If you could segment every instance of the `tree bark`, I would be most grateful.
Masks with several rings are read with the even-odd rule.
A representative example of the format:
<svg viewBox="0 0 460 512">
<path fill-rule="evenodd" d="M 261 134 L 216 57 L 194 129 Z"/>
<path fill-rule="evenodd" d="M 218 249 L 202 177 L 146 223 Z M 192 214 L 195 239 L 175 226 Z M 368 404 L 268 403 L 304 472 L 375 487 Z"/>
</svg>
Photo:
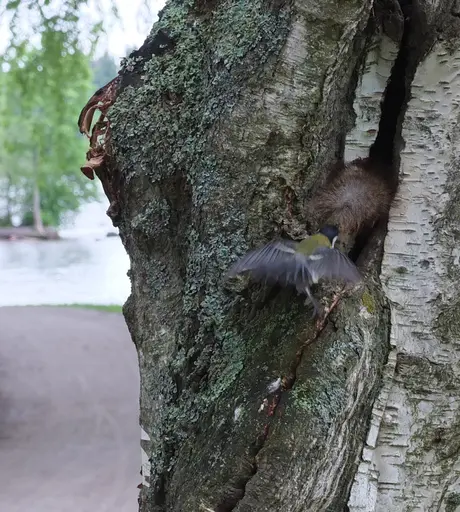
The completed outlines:
<svg viewBox="0 0 460 512">
<path fill-rule="evenodd" d="M 44 233 L 44 228 L 41 214 L 40 199 L 40 193 L 37 184 L 34 184 L 33 197 L 33 210 L 34 228 L 36 232 L 40 234 Z"/>
<path fill-rule="evenodd" d="M 123 63 L 118 100 L 109 112 L 114 160 L 111 189 L 119 202 L 115 221 L 131 261 L 132 292 L 123 310 L 140 359 L 143 469 L 140 511 L 262 511 L 427 510 L 452 511 L 458 502 L 458 414 L 460 371 L 455 347 L 459 331 L 458 292 L 451 284 L 458 275 L 458 179 L 454 169 L 458 162 L 459 18 L 454 2 L 344 0 L 340 2 L 256 0 L 170 0 L 143 46 Z M 302 298 L 289 291 L 269 290 L 255 284 L 243 289 L 221 278 L 238 255 L 278 234 L 298 236 L 310 227 L 304 208 L 330 167 L 342 158 L 366 154 L 376 135 L 382 150 L 400 153 L 401 133 L 406 145 L 401 156 L 402 181 L 387 227 L 376 231 L 358 260 L 365 275 L 365 285 L 337 304 L 324 327 L 318 331 Z M 282 386 L 271 393 L 267 386 L 280 378 Z M 324 290 L 325 301 L 332 301 L 330 291 Z"/>
<path fill-rule="evenodd" d="M 459 272 L 458 229 L 460 217 L 459 199 L 460 189 L 459 160 L 460 124 L 460 45 L 440 40 L 436 42 L 418 69 L 412 85 L 412 98 L 408 105 L 403 128 L 405 147 L 401 154 L 401 184 L 389 220 L 381 276 L 385 293 L 391 304 L 391 349 L 385 369 L 381 392 L 374 406 L 369 434 L 350 500 L 350 511 L 418 510 L 450 512 L 460 510 L 460 470 L 459 461 L 460 439 L 460 368 L 458 352 L 460 317 L 458 282 Z"/>
<path fill-rule="evenodd" d="M 6 214 L 2 220 L 4 225 L 11 226 L 12 224 L 12 220 L 13 216 L 12 211 L 12 190 L 13 188 L 11 174 L 8 172 L 6 172 L 5 182 L 6 182 L 5 186 L 5 190 L 3 194 L 5 201 L 5 208 Z"/>
<path fill-rule="evenodd" d="M 35 151 L 33 160 L 35 180 L 34 179 L 33 194 L 33 216 L 34 228 L 39 235 L 44 234 L 44 227 L 41 212 L 40 196 L 40 192 L 38 184 L 38 156 L 37 151 Z"/>
</svg>

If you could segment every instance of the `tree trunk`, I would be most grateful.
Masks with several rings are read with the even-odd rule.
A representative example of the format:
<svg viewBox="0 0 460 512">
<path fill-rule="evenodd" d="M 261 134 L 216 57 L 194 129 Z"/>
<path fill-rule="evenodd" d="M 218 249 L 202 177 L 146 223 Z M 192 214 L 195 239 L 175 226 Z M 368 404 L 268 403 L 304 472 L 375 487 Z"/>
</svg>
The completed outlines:
<svg viewBox="0 0 460 512">
<path fill-rule="evenodd" d="M 132 292 L 123 310 L 140 359 L 143 468 L 140 511 L 284 511 L 453 511 L 460 502 L 458 448 L 460 370 L 456 350 L 460 328 L 459 295 L 453 284 L 459 272 L 458 232 L 460 180 L 455 172 L 458 163 L 460 70 L 459 9 L 453 2 L 344 0 L 340 2 L 309 0 L 170 0 L 142 48 L 124 61 L 118 98 L 110 112 L 114 160 L 111 189 L 119 202 L 115 221 L 131 261 Z M 246 250 L 277 235 L 299 236 L 309 225 L 305 213 L 306 203 L 331 166 L 345 156 L 365 155 L 376 136 L 381 152 L 399 153 L 402 132 L 405 145 L 401 155 L 401 184 L 387 226 L 373 235 L 358 260 L 366 277 L 364 285 L 338 304 L 321 330 L 311 322 L 311 311 L 295 293 L 251 285 L 243 290 L 221 278 L 233 261 Z M 267 386 L 280 378 L 282 386 L 271 393 Z"/>
<path fill-rule="evenodd" d="M 5 216 L 3 220 L 4 225 L 8 226 L 12 226 L 12 222 L 13 216 L 12 212 L 13 210 L 12 206 L 13 186 L 11 177 L 10 173 L 6 172 L 5 182 L 6 181 L 4 194 L 5 202 L 5 208 L 6 212 Z"/>
<path fill-rule="evenodd" d="M 44 229 L 41 212 L 40 197 L 40 192 L 38 184 L 38 156 L 36 151 L 34 151 L 33 165 L 34 165 L 35 176 L 33 192 L 33 215 L 34 229 L 40 234 L 44 234 Z"/>
<path fill-rule="evenodd" d="M 40 234 L 44 233 L 44 228 L 42 220 L 40 202 L 40 194 L 39 189 L 36 183 L 34 184 L 33 199 L 33 209 L 34 229 Z"/>
</svg>

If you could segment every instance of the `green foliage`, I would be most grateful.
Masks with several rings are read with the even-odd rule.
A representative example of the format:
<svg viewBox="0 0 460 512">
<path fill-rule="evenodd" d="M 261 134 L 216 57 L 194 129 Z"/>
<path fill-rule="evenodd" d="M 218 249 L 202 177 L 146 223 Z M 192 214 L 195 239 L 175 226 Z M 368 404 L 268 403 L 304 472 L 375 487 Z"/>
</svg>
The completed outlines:
<svg viewBox="0 0 460 512">
<path fill-rule="evenodd" d="M 118 305 L 109 305 L 87 304 L 82 304 L 76 303 L 74 304 L 66 304 L 58 305 L 58 307 L 65 307 L 85 309 L 89 309 L 106 312 L 113 313 L 122 313 L 122 306 Z"/>
<path fill-rule="evenodd" d="M 87 309 L 106 312 L 111 313 L 122 313 L 122 306 L 118 305 L 109 305 L 89 304 L 85 304 L 76 303 L 72 304 L 59 304 L 57 305 L 53 304 L 47 305 L 49 304 L 36 305 L 24 306 L 27 307 L 63 307 L 70 308 Z"/>
<path fill-rule="evenodd" d="M 3 185 L 3 198 L 7 198 L 8 206 L 6 216 L 19 215 L 25 224 L 31 224 L 34 187 L 38 187 L 44 225 L 59 226 L 62 215 L 70 211 L 76 211 L 83 201 L 96 197 L 96 187 L 80 173 L 79 167 L 84 157 L 87 143 L 78 133 L 76 120 L 91 91 L 91 75 L 88 57 L 79 50 L 67 45 L 68 34 L 56 31 L 42 33 L 41 47 L 37 49 L 25 44 L 17 51 L 8 53 L 3 60 L 6 71 L 0 72 L 0 111 L 2 136 L 0 140 L 0 181 Z M 54 59 L 57 45 L 61 48 L 59 60 Z"/>
<path fill-rule="evenodd" d="M 91 54 L 104 30 L 104 25 L 100 20 L 104 19 L 105 25 L 107 25 L 107 10 L 102 8 L 103 4 L 100 0 L 93 1 L 85 0 L 0 0 L 0 17 L 1 21 L 8 20 L 10 31 L 9 51 L 20 50 L 25 42 L 31 42 L 34 46 L 38 46 L 41 40 L 44 47 L 46 46 L 56 61 L 60 60 L 61 52 L 61 47 L 59 43 L 52 45 L 42 42 L 47 34 L 59 33 L 65 36 L 65 49 L 70 50 L 82 49 L 87 54 Z M 119 17 L 114 2 L 109 2 L 114 20 Z M 94 20 L 94 13 L 90 13 L 90 8 L 95 8 L 98 20 Z"/>
<path fill-rule="evenodd" d="M 25 224 L 32 224 L 34 190 L 38 188 L 44 225 L 58 225 L 63 215 L 77 210 L 81 203 L 97 196 L 95 184 L 83 176 L 79 170 L 87 148 L 87 142 L 78 132 L 76 122 L 81 109 L 93 92 L 92 75 L 89 60 L 101 34 L 108 27 L 109 19 L 118 19 L 115 4 L 111 2 L 113 16 L 108 15 L 100 0 L 91 3 L 87 0 L 0 0 L 0 18 L 3 30 L 10 28 L 8 46 L 0 61 L 0 224 L 10 224 L 13 217 L 19 216 Z"/>
<path fill-rule="evenodd" d="M 119 16 L 114 2 L 105 3 L 101 0 L 6 0 L 0 0 L 0 26 L 2 30 L 10 29 L 8 45 L 3 56 L 0 56 L 0 225 L 10 225 L 13 218 L 19 217 L 26 226 L 34 222 L 34 196 L 39 195 L 42 220 L 45 225 L 58 225 L 64 214 L 76 211 L 82 202 L 96 197 L 96 187 L 80 173 L 79 166 L 83 161 L 88 142 L 77 132 L 76 121 L 81 109 L 93 92 L 116 76 L 119 66 L 107 53 L 90 65 L 89 61 L 100 37 Z"/>
</svg>

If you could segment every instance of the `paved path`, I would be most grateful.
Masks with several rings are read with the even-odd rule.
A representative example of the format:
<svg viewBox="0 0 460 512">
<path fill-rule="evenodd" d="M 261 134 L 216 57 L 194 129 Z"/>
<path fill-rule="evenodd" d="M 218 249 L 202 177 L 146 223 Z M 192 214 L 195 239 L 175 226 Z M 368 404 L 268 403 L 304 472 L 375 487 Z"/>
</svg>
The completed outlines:
<svg viewBox="0 0 460 512">
<path fill-rule="evenodd" d="M 136 353 L 121 315 L 81 309 L 42 307 L 0 308 L 0 512 L 136 512 L 140 465 L 140 429 L 138 425 L 138 390 L 139 382 Z"/>
</svg>

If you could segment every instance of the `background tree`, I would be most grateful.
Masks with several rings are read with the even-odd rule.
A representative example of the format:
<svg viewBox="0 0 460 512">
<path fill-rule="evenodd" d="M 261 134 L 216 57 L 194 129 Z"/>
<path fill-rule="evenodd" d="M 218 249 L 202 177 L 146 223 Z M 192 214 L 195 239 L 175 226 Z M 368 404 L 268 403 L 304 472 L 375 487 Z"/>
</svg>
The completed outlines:
<svg viewBox="0 0 460 512">
<path fill-rule="evenodd" d="M 97 13 L 90 12 L 88 0 L 67 0 L 52 2 L 45 0 L 0 0 L 0 16 L 5 30 L 9 26 L 10 36 L 6 52 L 2 59 L 2 81 L 0 91 L 2 115 L 2 129 L 0 167 L 0 224 L 10 225 L 19 218 L 24 225 L 34 225 L 40 232 L 44 225 L 58 226 L 63 218 L 76 211 L 82 203 L 95 198 L 98 192 L 93 183 L 87 181 L 79 172 L 85 141 L 77 132 L 74 120 L 81 105 L 89 95 L 91 79 L 96 90 L 117 75 L 118 65 L 107 52 L 91 63 L 90 69 L 88 63 L 101 37 L 119 18 L 115 3 L 91 2 Z M 145 14 L 151 14 L 146 1 L 141 6 Z"/>
<path fill-rule="evenodd" d="M 170 0 L 143 47 L 124 62 L 117 99 L 110 113 L 113 159 L 104 174 L 111 197 L 120 206 L 111 210 L 131 260 L 132 292 L 124 311 L 140 360 L 142 446 L 145 453 L 140 511 L 289 511 L 454 510 L 459 503 L 458 436 L 460 371 L 456 348 L 458 341 L 458 252 L 455 248 L 460 215 L 456 201 L 459 191 L 458 163 L 460 62 L 458 11 L 452 1 L 310 1 L 274 2 L 266 0 L 205 2 Z M 304 208 L 330 166 L 343 158 L 366 154 L 374 140 L 380 155 L 394 154 L 403 179 L 387 227 L 368 240 L 358 260 L 366 276 L 364 287 L 337 305 L 324 325 L 314 326 L 302 299 L 286 292 L 275 294 L 255 285 L 243 290 L 222 283 L 222 274 L 241 252 L 280 233 L 296 236 L 309 225 Z M 266 385 L 280 378 L 282 386 L 272 394 Z"/>
<path fill-rule="evenodd" d="M 81 106 L 90 94 L 93 77 L 89 62 L 103 28 L 109 26 L 106 10 L 102 10 L 99 2 L 93 3 L 99 11 L 100 18 L 104 17 L 104 25 L 85 15 L 84 7 L 88 4 L 87 0 L 61 1 L 57 2 L 20 0 L 0 1 L 0 19 L 9 21 L 10 39 L 1 61 L 3 71 L 0 92 L 2 113 L 2 137 L 0 141 L 0 186 L 2 193 L 0 203 L 2 224 L 11 224 L 13 218 L 19 218 L 22 224 L 33 225 L 40 231 L 44 225 L 58 226 L 65 215 L 76 211 L 82 203 L 97 197 L 96 186 L 84 178 L 79 169 L 86 144 L 76 128 L 75 119 Z M 116 73 L 114 62 L 106 54 L 94 66 L 98 81 L 104 73 Z M 113 5 L 113 16 L 118 16 Z"/>
<path fill-rule="evenodd" d="M 14 209 L 21 215 L 23 225 L 34 225 L 37 230 L 43 230 L 43 225 L 58 226 L 64 213 L 77 210 L 81 202 L 96 197 L 96 189 L 93 183 L 83 179 L 78 172 L 78 164 L 85 147 L 73 121 L 81 103 L 87 99 L 90 90 L 91 76 L 88 57 L 78 50 L 66 48 L 66 34 L 58 32 L 50 32 L 43 37 L 40 48 L 24 47 L 6 55 L 4 60 L 8 65 L 8 71 L 4 73 L 6 85 L 3 90 L 6 103 L 4 125 L 7 135 L 3 141 L 3 151 L 7 157 L 3 171 L 9 184 L 13 175 L 15 190 L 11 201 L 16 203 Z M 59 61 L 60 65 L 47 65 L 54 57 L 56 47 L 61 47 L 62 57 Z"/>
</svg>

